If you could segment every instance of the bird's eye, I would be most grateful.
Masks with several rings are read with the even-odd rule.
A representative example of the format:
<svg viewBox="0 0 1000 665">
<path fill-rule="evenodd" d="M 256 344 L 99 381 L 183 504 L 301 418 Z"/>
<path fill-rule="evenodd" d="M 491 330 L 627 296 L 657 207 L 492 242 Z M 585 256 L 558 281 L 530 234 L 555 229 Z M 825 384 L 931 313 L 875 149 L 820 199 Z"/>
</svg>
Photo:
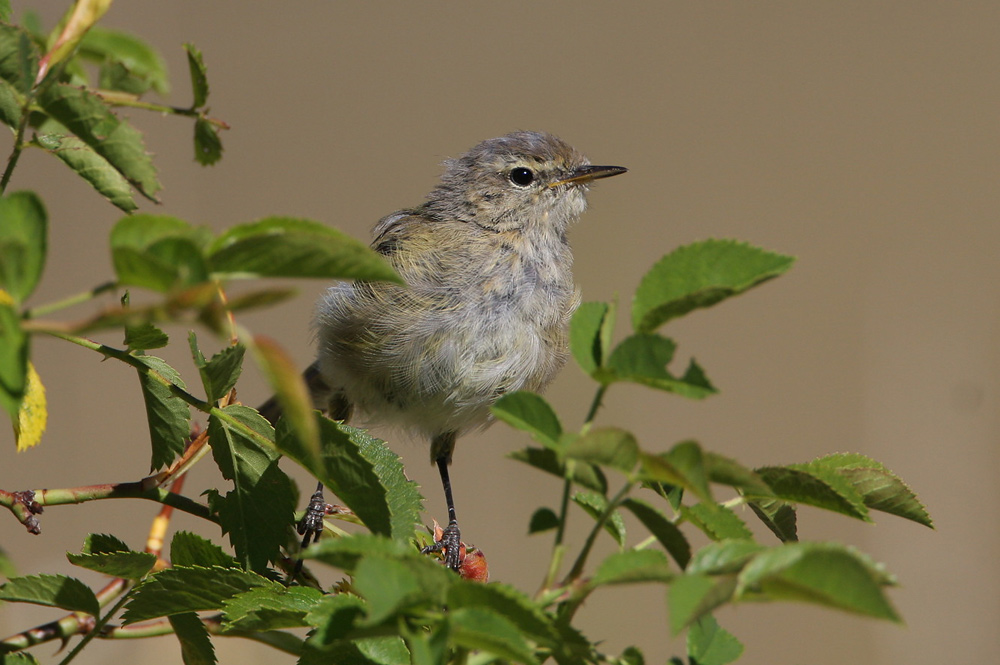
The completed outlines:
<svg viewBox="0 0 1000 665">
<path fill-rule="evenodd" d="M 526 187 L 534 181 L 535 175 L 530 169 L 522 167 L 516 167 L 511 170 L 508 177 L 513 184 L 522 187 Z"/>
</svg>

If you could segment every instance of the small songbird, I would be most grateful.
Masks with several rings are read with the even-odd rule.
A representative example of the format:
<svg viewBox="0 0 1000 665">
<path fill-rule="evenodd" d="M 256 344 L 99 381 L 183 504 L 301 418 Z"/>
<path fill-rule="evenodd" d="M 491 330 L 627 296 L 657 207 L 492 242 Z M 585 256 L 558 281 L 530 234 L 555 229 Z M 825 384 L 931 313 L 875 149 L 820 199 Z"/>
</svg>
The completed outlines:
<svg viewBox="0 0 1000 665">
<path fill-rule="evenodd" d="M 355 409 L 374 422 L 401 427 L 431 440 L 431 460 L 440 470 L 450 521 L 431 551 L 444 550 L 446 565 L 457 570 L 460 564 L 460 536 L 448 472 L 457 436 L 490 424 L 490 406 L 504 394 L 519 390 L 541 391 L 553 378 L 568 357 L 568 323 L 580 299 L 571 274 L 572 258 L 566 230 L 586 209 L 586 194 L 591 181 L 627 172 L 622 166 L 592 166 L 586 157 L 552 134 L 523 131 L 484 141 L 462 156 L 448 161 L 441 181 L 421 206 L 392 213 L 375 225 L 373 247 L 396 269 L 406 286 L 383 282 L 346 282 L 333 285 L 319 300 L 316 317 L 318 359 L 311 369 L 314 401 L 334 419 L 347 419 Z"/>
</svg>

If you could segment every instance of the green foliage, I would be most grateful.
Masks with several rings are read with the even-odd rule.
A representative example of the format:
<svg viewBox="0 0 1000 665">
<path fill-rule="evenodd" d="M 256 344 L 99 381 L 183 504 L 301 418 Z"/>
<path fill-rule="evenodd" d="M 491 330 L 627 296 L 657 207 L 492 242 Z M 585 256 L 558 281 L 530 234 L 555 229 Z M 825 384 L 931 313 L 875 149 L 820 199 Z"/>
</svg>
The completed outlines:
<svg viewBox="0 0 1000 665">
<path fill-rule="evenodd" d="M 196 161 L 214 165 L 223 155 L 219 132 L 226 124 L 207 115 L 209 87 L 204 57 L 194 45 L 185 45 L 193 100 L 189 107 L 164 107 L 139 100 L 149 90 L 165 95 L 170 84 L 160 55 L 135 36 L 95 26 L 107 3 L 75 3 L 86 20 L 62 22 L 48 39 L 37 25 L 26 28 L 0 23 L 0 121 L 10 127 L 16 140 L 0 185 L 5 191 L 22 150 L 36 148 L 55 157 L 126 214 L 109 233 L 114 282 L 56 302 L 26 308 L 45 267 L 49 221 L 39 196 L 26 190 L 0 197 L 0 402 L 16 425 L 25 408 L 33 335 L 55 336 L 135 369 L 149 425 L 152 476 L 135 483 L 45 491 L 55 504 L 124 497 L 154 499 L 207 520 L 228 537 L 228 548 L 186 530 L 175 533 L 164 556 L 159 519 L 144 553 L 109 535 L 91 534 L 81 552 L 66 555 L 73 565 L 124 579 L 97 594 L 77 578 L 49 574 L 18 577 L 4 564 L 0 600 L 47 605 L 73 614 L 53 624 L 52 638 L 115 631 L 147 620 L 176 634 L 185 664 L 215 664 L 214 638 L 252 637 L 299 655 L 300 665 L 334 662 L 387 665 L 503 662 L 644 665 L 643 652 L 631 646 L 619 655 L 602 653 L 604 634 L 584 635 L 574 625 L 578 609 L 603 587 L 626 584 L 664 584 L 671 633 L 687 632 L 685 657 L 691 665 L 724 665 L 738 659 L 744 647 L 712 617 L 720 606 L 751 601 L 800 601 L 880 619 L 901 621 L 885 592 L 896 580 L 880 565 L 846 544 L 798 540 L 796 506 L 807 505 L 869 522 L 880 512 L 932 527 L 929 513 L 906 484 L 880 463 L 862 455 L 838 453 L 803 463 L 749 467 L 690 440 L 648 443 L 625 428 L 597 422 L 601 400 L 618 383 L 629 382 L 690 399 L 707 399 L 719 391 L 694 358 L 675 364 L 679 343 L 658 331 L 670 321 L 745 292 L 788 271 L 794 259 L 733 240 L 705 240 L 664 255 L 642 279 L 632 299 L 631 332 L 615 340 L 616 303 L 585 302 L 571 319 L 568 348 L 596 391 L 584 422 L 570 426 L 541 395 L 523 391 L 505 395 L 492 408 L 497 419 L 527 434 L 536 443 L 510 455 L 552 480 L 552 504 L 525 515 L 529 533 L 553 538 L 550 559 L 539 566 L 543 584 L 534 596 L 502 583 L 479 584 L 470 573 L 486 556 L 469 548 L 459 576 L 420 550 L 431 540 L 422 522 L 423 498 L 386 442 L 314 412 L 305 382 L 280 344 L 241 328 L 235 315 L 282 300 L 289 292 L 267 287 L 228 297 L 229 281 L 279 277 L 401 281 L 384 259 L 362 243 L 315 221 L 273 216 L 216 232 L 174 217 L 139 213 L 133 190 L 153 201 L 161 187 L 140 133 L 115 110 L 135 106 L 193 119 Z M 302 466 L 337 496 L 321 539 L 300 552 L 294 528 L 298 491 L 280 466 L 282 456 Z M 193 331 L 188 340 L 200 397 L 189 390 L 179 371 L 148 352 L 171 344 L 163 325 L 202 325 L 224 345 L 207 359 Z M 247 356 L 259 364 L 285 413 L 274 428 L 256 411 L 233 401 Z M 50 320 L 53 312 L 108 291 L 119 292 L 122 307 L 102 310 L 80 324 Z M 213 460 L 224 485 L 182 495 L 173 481 L 200 459 Z M 3 491 L 2 502 L 25 526 L 38 525 L 33 498 Z M 111 329 L 125 332 L 121 349 L 92 341 L 81 333 Z M 571 522 L 582 518 L 589 533 L 575 552 L 564 539 Z M 752 514 L 777 538 L 759 538 L 745 520 Z M 291 587 L 281 580 L 295 569 L 291 556 L 309 563 Z M 610 535 L 612 553 L 596 556 L 594 543 Z M 34 663 L 33 657 L 6 653 L 3 662 Z M 2 648 L 19 651 L 32 643 L 15 639 Z M 10 20 L 10 4 L 0 0 L 0 21 Z M 335 577 L 331 584 L 318 582 L 313 572 Z M 128 287 L 144 293 L 134 305 Z"/>
</svg>

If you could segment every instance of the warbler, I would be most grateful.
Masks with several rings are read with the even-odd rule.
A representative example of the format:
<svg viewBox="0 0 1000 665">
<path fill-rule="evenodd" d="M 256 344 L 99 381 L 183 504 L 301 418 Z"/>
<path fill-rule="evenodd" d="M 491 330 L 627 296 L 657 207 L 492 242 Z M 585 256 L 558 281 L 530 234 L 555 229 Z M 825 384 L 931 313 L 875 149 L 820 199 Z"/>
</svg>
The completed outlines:
<svg viewBox="0 0 1000 665">
<path fill-rule="evenodd" d="M 500 396 L 519 390 L 542 391 L 568 359 L 568 321 L 581 300 L 572 278 L 572 255 L 566 232 L 586 209 L 586 194 L 592 181 L 626 172 L 625 167 L 596 165 L 559 138 L 543 132 L 521 131 L 481 142 L 459 158 L 447 160 L 441 180 L 420 206 L 391 213 L 375 225 L 372 247 L 396 269 L 406 286 L 383 282 L 342 282 L 331 287 L 318 301 L 316 319 L 318 359 L 307 374 L 314 399 L 333 419 L 348 419 L 356 408 L 371 421 L 399 427 L 430 440 L 431 460 L 439 469 L 447 504 L 449 524 L 430 551 L 444 551 L 446 565 L 457 570 L 460 564 L 460 535 L 448 472 L 457 437 L 491 423 L 490 407 Z M 308 528 L 321 527 L 321 518 Z"/>
</svg>

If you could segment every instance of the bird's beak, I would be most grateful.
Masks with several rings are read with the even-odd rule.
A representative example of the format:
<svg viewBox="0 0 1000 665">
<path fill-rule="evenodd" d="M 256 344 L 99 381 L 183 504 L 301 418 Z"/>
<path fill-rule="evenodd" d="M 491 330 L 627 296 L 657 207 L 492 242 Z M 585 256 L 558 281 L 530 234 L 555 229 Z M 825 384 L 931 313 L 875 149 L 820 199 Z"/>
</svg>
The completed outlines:
<svg viewBox="0 0 1000 665">
<path fill-rule="evenodd" d="M 551 188 L 567 184 L 576 183 L 586 183 L 597 179 L 609 177 L 621 174 L 627 172 L 626 167 L 613 166 L 585 165 L 577 168 L 570 173 L 568 177 L 549 184 L 548 187 Z"/>
</svg>

